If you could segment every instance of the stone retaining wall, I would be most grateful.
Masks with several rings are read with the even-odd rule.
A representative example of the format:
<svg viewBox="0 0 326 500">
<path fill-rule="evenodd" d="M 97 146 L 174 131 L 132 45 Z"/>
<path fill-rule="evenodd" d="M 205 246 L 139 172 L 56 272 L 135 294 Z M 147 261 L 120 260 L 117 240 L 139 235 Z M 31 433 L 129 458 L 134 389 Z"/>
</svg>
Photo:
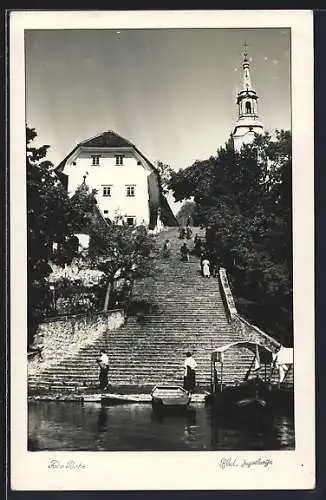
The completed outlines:
<svg viewBox="0 0 326 500">
<path fill-rule="evenodd" d="M 48 366 L 74 354 L 82 348 L 98 338 L 107 331 L 114 330 L 124 324 L 125 316 L 123 310 L 113 310 L 106 312 L 99 312 L 91 314 L 84 314 L 72 316 L 66 316 L 48 319 L 40 324 L 34 339 L 32 349 L 40 353 L 29 360 L 28 367 L 29 373 L 39 371 Z"/>
<path fill-rule="evenodd" d="M 222 297 L 225 304 L 228 317 L 231 322 L 237 314 L 237 311 L 233 297 L 228 281 L 226 271 L 224 268 L 220 268 L 219 271 L 220 285 L 221 287 Z"/>
</svg>

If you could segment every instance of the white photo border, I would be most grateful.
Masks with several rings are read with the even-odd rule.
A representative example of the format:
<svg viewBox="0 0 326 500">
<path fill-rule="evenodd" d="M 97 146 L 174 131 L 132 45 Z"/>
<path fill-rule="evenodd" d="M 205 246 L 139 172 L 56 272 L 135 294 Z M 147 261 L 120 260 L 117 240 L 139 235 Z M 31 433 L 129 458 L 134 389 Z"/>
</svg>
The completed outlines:
<svg viewBox="0 0 326 500">
<path fill-rule="evenodd" d="M 10 17 L 9 83 L 10 87 L 10 188 L 11 344 L 11 489 L 19 490 L 146 490 L 311 489 L 315 488 L 315 429 L 314 310 L 314 170 L 313 69 L 313 12 L 309 10 L 259 10 L 217 11 L 36 11 L 12 11 Z M 294 319 L 295 355 L 295 425 L 296 445 L 294 451 L 253 452 L 118 452 L 27 452 L 27 409 L 26 310 L 27 284 L 26 251 L 25 97 L 24 31 L 34 29 L 111 29 L 174 28 L 266 28 L 291 28 L 292 82 L 293 186 Z M 233 468 L 220 469 L 219 464 L 221 457 L 254 460 L 258 458 L 273 460 L 270 467 Z M 55 470 L 47 467 L 53 458 L 66 463 L 70 460 L 85 463 L 85 469 L 73 470 Z"/>
</svg>

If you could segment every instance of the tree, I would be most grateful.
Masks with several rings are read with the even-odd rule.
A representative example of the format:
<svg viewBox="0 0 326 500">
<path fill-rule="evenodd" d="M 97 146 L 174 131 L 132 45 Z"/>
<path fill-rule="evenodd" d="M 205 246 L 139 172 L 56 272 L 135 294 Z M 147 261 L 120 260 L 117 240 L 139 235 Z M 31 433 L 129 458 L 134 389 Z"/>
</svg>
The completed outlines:
<svg viewBox="0 0 326 500">
<path fill-rule="evenodd" d="M 277 131 L 273 137 L 269 134 L 258 136 L 252 144 L 243 146 L 240 152 L 235 150 L 231 141 L 217 151 L 217 156 L 203 161 L 198 161 L 190 167 L 172 175 L 169 187 L 173 190 L 176 201 L 193 197 L 197 207 L 198 218 L 203 227 L 207 228 L 207 245 L 212 259 L 227 267 L 239 307 L 249 318 L 289 345 L 292 338 L 292 185 L 291 133 L 284 131 Z"/>
<path fill-rule="evenodd" d="M 176 216 L 176 218 L 178 222 L 181 226 L 186 225 L 187 221 L 189 217 L 191 218 L 194 226 L 198 225 L 197 216 L 197 204 L 191 201 L 186 201 L 181 207 Z"/>
<path fill-rule="evenodd" d="M 64 188 L 54 172 L 52 163 L 45 159 L 49 146 L 34 147 L 32 144 L 37 136 L 36 130 L 26 127 L 26 164 L 27 186 L 27 226 L 28 230 L 27 239 L 28 294 L 29 342 L 30 344 L 36 327 L 46 308 L 49 297 L 49 291 L 46 279 L 52 271 L 50 261 L 53 257 L 53 242 L 59 243 L 60 249 L 56 257 L 59 263 L 63 264 L 72 260 L 74 253 L 71 248 L 71 243 L 74 237 L 74 230 L 76 223 L 80 223 L 83 216 L 82 212 L 72 209 L 70 201 Z"/>
<path fill-rule="evenodd" d="M 156 168 L 158 171 L 160 176 L 161 182 L 162 194 L 167 194 L 169 190 L 169 184 L 173 170 L 169 165 L 162 162 L 162 161 L 159 160 L 155 162 Z"/>
<path fill-rule="evenodd" d="M 95 268 L 104 273 L 105 296 L 103 310 L 107 311 L 110 303 L 110 299 L 117 279 L 123 280 L 128 287 L 129 293 L 131 295 L 133 284 L 136 278 L 146 276 L 150 274 L 152 258 L 151 254 L 154 247 L 154 242 L 144 226 L 131 227 L 127 225 L 121 224 L 119 220 L 116 220 L 104 231 L 98 228 L 94 227 L 91 233 L 91 237 L 93 242 L 93 246 L 91 254 L 90 267 Z"/>
</svg>

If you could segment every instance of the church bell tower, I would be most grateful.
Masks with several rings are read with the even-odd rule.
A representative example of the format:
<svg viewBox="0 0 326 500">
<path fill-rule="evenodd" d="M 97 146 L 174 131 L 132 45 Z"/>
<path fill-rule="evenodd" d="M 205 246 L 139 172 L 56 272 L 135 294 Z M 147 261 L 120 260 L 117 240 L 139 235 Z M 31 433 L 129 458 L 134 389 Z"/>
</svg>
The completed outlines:
<svg viewBox="0 0 326 500">
<path fill-rule="evenodd" d="M 251 83 L 250 70 L 250 66 L 247 49 L 247 45 L 245 43 L 243 58 L 243 83 L 242 88 L 238 94 L 237 98 L 238 110 L 238 118 L 232 135 L 235 149 L 240 150 L 242 145 L 252 142 L 256 134 L 262 134 L 264 131 L 262 123 L 258 120 L 258 111 L 257 106 L 258 96 Z"/>
</svg>

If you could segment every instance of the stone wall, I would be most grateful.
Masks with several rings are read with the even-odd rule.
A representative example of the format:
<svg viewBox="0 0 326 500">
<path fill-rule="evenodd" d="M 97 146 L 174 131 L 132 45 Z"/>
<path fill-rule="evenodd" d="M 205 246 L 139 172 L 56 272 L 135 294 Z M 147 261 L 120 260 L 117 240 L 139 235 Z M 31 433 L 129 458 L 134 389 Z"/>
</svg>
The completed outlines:
<svg viewBox="0 0 326 500">
<path fill-rule="evenodd" d="M 72 316 L 66 316 L 48 319 L 40 324 L 34 339 L 32 350 L 40 354 L 32 357 L 29 361 L 29 373 L 33 373 L 60 361 L 65 358 L 70 357 L 76 353 L 85 346 L 93 342 L 107 331 L 115 330 L 124 324 L 125 318 L 123 310 L 113 310 L 105 313 L 101 312 L 90 314 L 83 314 Z"/>
</svg>

